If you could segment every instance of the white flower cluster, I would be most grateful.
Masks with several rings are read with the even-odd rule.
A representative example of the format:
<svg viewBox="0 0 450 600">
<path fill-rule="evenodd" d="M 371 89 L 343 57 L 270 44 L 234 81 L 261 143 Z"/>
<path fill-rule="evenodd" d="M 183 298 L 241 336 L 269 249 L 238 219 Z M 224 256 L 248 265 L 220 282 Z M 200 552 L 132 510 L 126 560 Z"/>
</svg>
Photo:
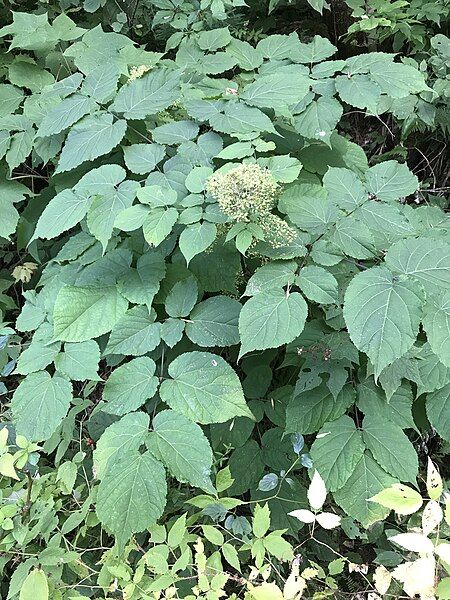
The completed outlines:
<svg viewBox="0 0 450 600">
<path fill-rule="evenodd" d="M 247 163 L 238 166 L 225 173 L 216 173 L 209 178 L 207 185 L 207 192 L 216 199 L 223 212 L 237 222 L 256 222 L 264 232 L 265 240 L 274 247 L 284 246 L 292 242 L 296 236 L 296 232 L 282 219 L 271 212 L 276 206 L 277 199 L 281 190 L 269 170 L 262 168 L 257 164 Z"/>
</svg>

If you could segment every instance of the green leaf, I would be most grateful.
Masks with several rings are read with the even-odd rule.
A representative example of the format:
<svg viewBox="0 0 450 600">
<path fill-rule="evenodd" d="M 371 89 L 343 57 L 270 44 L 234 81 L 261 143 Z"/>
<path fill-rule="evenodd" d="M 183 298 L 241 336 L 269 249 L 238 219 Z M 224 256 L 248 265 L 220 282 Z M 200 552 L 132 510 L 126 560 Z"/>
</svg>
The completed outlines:
<svg viewBox="0 0 450 600">
<path fill-rule="evenodd" d="M 166 108 L 179 97 L 179 76 L 177 72 L 161 69 L 155 69 L 144 75 L 140 78 L 134 80 L 120 88 L 115 99 L 110 108 L 113 112 L 122 113 L 126 119 L 143 119 L 149 115 L 154 115 Z"/>
<path fill-rule="evenodd" d="M 298 267 L 296 261 L 274 261 L 258 268 L 248 281 L 244 295 L 247 296 L 253 296 L 259 293 L 275 288 L 283 287 L 294 282 L 295 277 L 295 273 Z"/>
<path fill-rule="evenodd" d="M 367 108 L 370 113 L 377 114 L 377 107 L 381 94 L 380 88 L 376 82 L 371 79 L 369 75 L 357 74 L 352 76 L 344 75 L 337 76 L 335 80 L 336 89 L 342 101 L 350 105 L 363 109 Z"/>
<path fill-rule="evenodd" d="M 234 370 L 220 357 L 211 353 L 194 351 L 182 354 L 169 365 L 168 373 L 172 379 L 163 381 L 160 387 L 160 396 L 172 409 L 181 413 L 193 421 L 204 424 L 224 422 L 236 416 L 245 416 L 254 418 L 245 402 L 241 384 Z"/>
<path fill-rule="evenodd" d="M 278 206 L 279 210 L 287 215 L 292 222 L 303 230 L 313 234 L 321 234 L 325 232 L 331 224 L 337 220 L 338 214 L 337 207 L 328 196 L 327 191 L 321 186 L 314 184 L 296 184 L 286 188 L 280 198 Z"/>
<path fill-rule="evenodd" d="M 385 507 L 389 510 L 395 510 L 398 514 L 405 515 L 411 514 L 419 510 L 423 504 L 423 500 L 421 496 L 418 492 L 403 484 L 393 483 L 390 487 L 382 490 L 375 495 L 370 500 L 373 502 Z"/>
<path fill-rule="evenodd" d="M 392 422 L 387 421 L 380 415 L 370 415 L 365 417 L 363 424 L 363 439 L 367 447 L 381 467 L 397 479 L 410 482 L 415 483 L 418 471 L 418 461 L 417 454 L 412 444 L 399 426 Z"/>
<path fill-rule="evenodd" d="M 11 171 L 12 171 L 21 164 L 22 164 L 29 155 L 32 150 L 35 133 L 34 129 L 31 128 L 17 133 L 12 136 L 9 148 L 6 154 L 6 161 Z"/>
<path fill-rule="evenodd" d="M 108 113 L 96 113 L 85 117 L 75 125 L 71 129 L 67 137 L 59 159 L 58 165 L 55 173 L 59 173 L 71 170 L 77 167 L 87 161 L 91 161 L 98 157 L 108 153 L 119 144 L 125 134 L 127 125 L 125 120 L 118 120 L 114 121 L 113 115 Z"/>
<path fill-rule="evenodd" d="M 143 223 L 143 234 L 145 239 L 150 245 L 157 246 L 169 235 L 178 218 L 178 210 L 172 206 L 167 209 L 160 209 L 152 210 L 145 219 Z"/>
<path fill-rule="evenodd" d="M 150 308 L 154 297 L 160 287 L 160 283 L 165 276 L 166 268 L 163 257 L 157 252 L 148 252 L 139 257 L 136 265 L 136 269 L 130 269 L 120 278 L 119 285 L 120 293 L 131 302 L 137 304 L 145 304 Z"/>
<path fill-rule="evenodd" d="M 227 45 L 226 52 L 234 56 L 239 67 L 244 70 L 249 71 L 253 70 L 261 66 L 263 59 L 262 53 L 258 48 L 254 48 L 252 45 L 245 41 L 238 40 L 233 38 L 229 44 Z"/>
<path fill-rule="evenodd" d="M 54 335 L 56 339 L 71 342 L 79 342 L 88 340 L 99 336 L 110 331 L 124 314 L 128 306 L 127 300 L 121 296 L 115 286 L 97 287 L 82 287 L 66 286 L 61 288 L 56 298 L 53 315 L 54 325 Z"/>
<path fill-rule="evenodd" d="M 124 147 L 124 158 L 126 166 L 134 173 L 141 174 L 150 173 L 165 156 L 165 147 L 158 144 L 146 144 L 142 143 Z"/>
<path fill-rule="evenodd" d="M 196 138 L 199 132 L 199 126 L 192 121 L 184 120 L 170 122 L 152 129 L 151 133 L 152 135 L 152 139 L 159 144 L 178 145 Z"/>
<path fill-rule="evenodd" d="M 302 291 L 308 299 L 321 304 L 336 304 L 338 301 L 338 283 L 333 275 L 323 268 L 314 266 L 308 266 L 301 269 L 296 281 Z"/>
<path fill-rule="evenodd" d="M 45 239 L 50 239 L 56 237 L 65 231 L 72 228 L 83 219 L 86 214 L 91 201 L 89 197 L 79 196 L 70 189 L 66 189 L 54 196 L 45 208 L 38 221 L 31 241 L 38 238 Z"/>
<path fill-rule="evenodd" d="M 450 291 L 446 293 L 434 298 L 429 301 L 425 307 L 425 312 L 423 320 L 423 326 L 427 334 L 427 338 L 432 350 L 439 358 L 444 365 L 450 368 Z"/>
<path fill-rule="evenodd" d="M 366 173 L 366 184 L 368 191 L 381 200 L 387 201 L 396 200 L 414 193 L 418 188 L 418 180 L 416 176 L 411 173 L 406 164 L 402 164 L 392 160 L 383 162 L 372 167 Z"/>
<path fill-rule="evenodd" d="M 0 84 L 0 117 L 7 116 L 15 111 L 20 105 L 24 97 L 23 91 L 18 87 L 8 84 Z"/>
<path fill-rule="evenodd" d="M 102 65 L 89 72 L 85 78 L 81 89 L 82 93 L 87 95 L 99 102 L 103 103 L 111 99 L 115 95 L 120 74 L 119 70 L 116 65 L 112 64 L 108 65 Z"/>
<path fill-rule="evenodd" d="M 371 79 L 377 84 L 382 92 L 393 98 L 404 98 L 410 95 L 429 89 L 425 82 L 423 73 L 413 66 L 404 64 L 384 61 L 376 61 L 370 67 L 370 71 Z"/>
<path fill-rule="evenodd" d="M 286 433 L 293 433 L 310 434 L 318 431 L 325 423 L 334 421 L 345 413 L 348 408 L 353 405 L 355 399 L 355 395 L 351 387 L 345 386 L 335 399 L 333 395 L 325 384 L 321 384 L 319 387 L 297 394 L 290 400 L 286 410 Z"/>
<path fill-rule="evenodd" d="M 112 235 L 116 218 L 122 211 L 130 207 L 135 197 L 138 184 L 133 181 L 124 181 L 116 188 L 111 189 L 109 193 L 95 196 L 88 210 L 87 217 L 87 222 L 89 230 L 102 244 L 104 252 Z"/>
<path fill-rule="evenodd" d="M 56 369 L 69 378 L 77 381 L 94 380 L 100 380 L 97 372 L 100 358 L 100 351 L 97 343 L 93 340 L 89 340 L 84 342 L 72 343 L 66 343 L 64 346 L 64 351 L 56 356 L 55 361 L 55 365 Z"/>
<path fill-rule="evenodd" d="M 179 239 L 179 247 L 188 265 L 193 258 L 208 248 L 215 240 L 217 232 L 216 226 L 212 223 L 204 221 L 203 223 L 197 223 L 187 226 L 182 232 Z"/>
<path fill-rule="evenodd" d="M 255 137 L 255 133 L 266 132 L 276 133 L 272 121 L 267 115 L 257 108 L 252 108 L 242 103 L 232 102 L 228 102 L 225 107 L 223 113 L 219 112 L 214 113 L 209 119 L 211 126 L 215 130 L 223 133 L 227 133 L 235 137 L 247 136 L 251 137 Z"/>
<path fill-rule="evenodd" d="M 337 503 L 347 514 L 361 523 L 364 527 L 368 527 L 377 521 L 382 521 L 389 513 L 389 509 L 368 500 L 395 482 L 395 479 L 385 472 L 373 458 L 369 451 L 365 451 L 361 458 L 355 466 L 352 473 L 343 486 L 333 494 L 334 498 Z"/>
<path fill-rule="evenodd" d="M 269 348 L 275 348 L 293 341 L 303 330 L 307 315 L 307 304 L 301 295 L 296 292 L 287 294 L 283 289 L 272 289 L 255 295 L 244 304 L 239 317 L 239 330 L 241 338 L 240 357 L 252 350 L 263 350 Z"/>
<path fill-rule="evenodd" d="M 424 286 L 425 290 L 433 293 L 442 290 L 450 290 L 450 244 L 444 242 L 439 240 L 431 240 L 428 238 L 416 238 L 414 239 L 402 240 L 391 246 L 387 253 L 385 260 L 388 267 L 396 273 L 407 275 L 416 279 Z"/>
<path fill-rule="evenodd" d="M 15 372 L 24 375 L 45 369 L 55 358 L 61 348 L 59 342 L 49 344 L 49 340 L 52 336 L 52 326 L 45 321 L 36 331 L 29 346 L 20 354 Z"/>
<path fill-rule="evenodd" d="M 297 51 L 292 55 L 292 59 L 296 62 L 307 63 L 315 63 L 320 62 L 334 54 L 338 49 L 330 42 L 328 38 L 322 37 L 318 35 L 315 35 L 310 43 L 300 43 Z"/>
<path fill-rule="evenodd" d="M 311 82 L 308 76 L 305 75 L 303 68 L 296 65 L 293 65 L 281 71 L 272 74 L 259 76 L 256 80 L 245 87 L 240 97 L 246 104 L 261 108 L 272 108 L 276 111 L 297 103 L 305 97 L 309 91 Z"/>
<path fill-rule="evenodd" d="M 367 379 L 358 386 L 358 408 L 368 416 L 378 416 L 395 424 L 403 429 L 409 428 L 417 429 L 412 415 L 412 408 L 413 400 L 411 388 L 405 385 L 396 389 L 388 399 L 381 389 L 371 379 Z M 384 377 L 382 373 L 380 380 Z"/>
<path fill-rule="evenodd" d="M 270 170 L 274 178 L 277 182 L 290 183 L 296 180 L 302 168 L 302 166 L 299 160 L 289 155 L 285 155 L 281 156 L 273 156 L 268 159 L 259 159 L 258 162 Z"/>
<path fill-rule="evenodd" d="M 51 377 L 47 371 L 41 371 L 29 375 L 22 380 L 14 393 L 11 404 L 12 413 L 17 433 L 26 437 L 29 442 L 39 442 L 50 438 L 66 415 L 72 398 L 72 386 L 67 380 L 57 375 Z"/>
<path fill-rule="evenodd" d="M 270 59 L 273 61 L 277 60 L 290 59 L 297 50 L 298 52 L 299 42 L 298 35 L 294 32 L 289 35 L 283 35 L 277 34 L 268 36 L 259 41 L 256 49 L 265 57 Z"/>
<path fill-rule="evenodd" d="M 78 121 L 84 116 L 91 112 L 95 111 L 97 105 L 95 101 L 90 98 L 78 93 L 76 93 L 59 102 L 54 108 L 49 111 L 40 124 L 37 134 L 40 137 L 45 137 L 57 134 L 65 130 Z"/>
<path fill-rule="evenodd" d="M 182 483 L 187 482 L 191 485 L 202 489 L 209 493 L 216 494 L 211 482 L 210 475 L 213 459 L 211 447 L 200 426 L 174 411 L 170 410 L 164 410 L 156 415 L 152 422 L 153 430 L 146 443 L 149 449 L 167 468 L 173 477 Z"/>
<path fill-rule="evenodd" d="M 344 168 L 330 167 L 327 171 L 323 178 L 323 185 L 334 202 L 341 208 L 347 211 L 352 211 L 367 201 L 368 194 L 360 180 L 352 170 Z"/>
<path fill-rule="evenodd" d="M 186 317 L 194 307 L 197 301 L 198 295 L 198 288 L 197 283 L 194 277 L 189 277 L 177 282 L 166 297 L 165 305 L 165 309 L 168 315 L 172 317 Z"/>
<path fill-rule="evenodd" d="M 98 489 L 96 510 L 98 518 L 106 529 L 115 535 L 119 546 L 121 551 L 133 533 L 137 533 L 145 530 L 155 523 L 162 514 L 165 506 L 167 489 L 164 467 L 148 451 L 143 454 L 133 451 L 123 455 L 122 459 L 114 463 L 106 471 Z"/>
<path fill-rule="evenodd" d="M 199 47 L 203 50 L 208 50 L 209 52 L 213 52 L 229 44 L 232 39 L 231 35 L 227 26 L 222 28 L 217 28 L 205 31 L 201 31 L 198 35 L 198 43 Z"/>
<path fill-rule="evenodd" d="M 203 347 L 228 347 L 239 343 L 240 339 L 238 327 L 239 316 L 242 306 L 238 301 L 226 296 L 214 296 L 196 305 L 192 311 L 186 325 L 186 335 L 196 344 Z"/>
<path fill-rule="evenodd" d="M 253 532 L 256 537 L 261 538 L 265 536 L 269 529 L 270 525 L 270 511 L 269 506 L 267 503 L 262 506 L 261 507 L 258 503 L 255 507 L 254 515 L 253 520 L 253 527 L 252 525 Z"/>
<path fill-rule="evenodd" d="M 155 349 L 160 341 L 161 327 L 159 323 L 155 323 L 153 317 L 146 306 L 135 306 L 126 312 L 115 325 L 112 330 L 105 350 L 105 354 L 117 354 L 137 356 L 143 355 Z"/>
<path fill-rule="evenodd" d="M 435 391 L 428 395 L 426 403 L 426 412 L 431 425 L 444 440 L 450 441 L 450 382 L 441 389 Z"/>
<path fill-rule="evenodd" d="M 399 281 L 386 267 L 375 267 L 360 273 L 352 279 L 345 294 L 344 311 L 344 316 L 350 337 L 357 348 L 368 355 L 375 368 L 375 375 L 377 379 L 383 369 L 407 352 L 416 340 L 421 317 L 423 297 L 419 286 L 413 282 L 405 281 Z"/>
<path fill-rule="evenodd" d="M 48 600 L 49 596 L 49 590 L 47 578 L 44 572 L 40 569 L 33 569 L 28 575 L 24 581 L 20 589 L 19 600 Z"/>
<path fill-rule="evenodd" d="M 122 415 L 134 411 L 155 395 L 158 385 L 158 378 L 155 376 L 156 366 L 153 360 L 147 356 L 135 358 L 124 364 L 114 369 L 108 378 L 104 387 L 103 394 L 103 399 L 107 402 L 103 410 L 109 414 Z"/>
<path fill-rule="evenodd" d="M 330 146 L 330 137 L 341 117 L 343 113 L 343 109 L 340 103 L 336 99 L 327 97 L 320 97 L 312 102 L 301 114 L 296 116 L 294 122 L 295 130 L 303 136 L 309 139 L 321 140 Z"/>
<path fill-rule="evenodd" d="M 98 479 L 102 479 L 104 475 L 112 466 L 131 453 L 138 450 L 147 438 L 149 425 L 149 416 L 143 412 L 136 412 L 134 413 L 129 413 L 107 427 L 101 436 L 96 445 L 93 455 L 94 470 Z"/>
<path fill-rule="evenodd" d="M 311 456 L 315 467 L 322 477 L 328 490 L 334 492 L 342 487 L 349 478 L 363 455 L 364 447 L 360 433 L 356 428 L 352 419 L 345 415 L 335 421 L 325 424 L 311 447 Z"/>
</svg>

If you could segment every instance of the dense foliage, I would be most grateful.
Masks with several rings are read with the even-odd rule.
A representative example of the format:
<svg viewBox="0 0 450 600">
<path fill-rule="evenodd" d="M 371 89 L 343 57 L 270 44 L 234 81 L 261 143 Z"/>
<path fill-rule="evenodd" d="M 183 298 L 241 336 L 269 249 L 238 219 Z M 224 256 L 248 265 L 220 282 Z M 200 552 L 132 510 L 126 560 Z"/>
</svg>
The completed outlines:
<svg viewBox="0 0 450 600">
<path fill-rule="evenodd" d="M 10 600 L 74 600 L 79 598 L 296 600 L 302 598 L 450 598 L 450 498 L 447 487 L 450 428 L 450 247 L 446 158 L 450 89 L 450 40 L 445 36 L 450 8 L 449 2 L 326 3 L 319 0 L 246 4 L 241 0 L 136 0 L 125 6 L 109 0 L 28 1 L 18 10 L 5 2 L 0 21 L 0 355 L 2 419 L 0 426 L 0 595 Z"/>
</svg>

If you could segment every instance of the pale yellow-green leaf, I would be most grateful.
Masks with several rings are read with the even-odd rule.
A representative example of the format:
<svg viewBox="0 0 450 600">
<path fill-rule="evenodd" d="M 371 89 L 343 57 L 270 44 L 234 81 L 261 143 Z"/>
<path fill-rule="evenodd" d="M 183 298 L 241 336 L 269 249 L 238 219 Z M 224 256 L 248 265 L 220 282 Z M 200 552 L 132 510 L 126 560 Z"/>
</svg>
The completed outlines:
<svg viewBox="0 0 450 600">
<path fill-rule="evenodd" d="M 374 582 L 375 588 L 379 594 L 384 595 L 388 590 L 392 581 L 392 577 L 391 573 L 387 570 L 385 566 L 381 565 L 376 568 L 374 575 Z"/>
<path fill-rule="evenodd" d="M 19 596 L 19 600 L 48 600 L 49 592 L 47 578 L 43 571 L 40 569 L 35 569 L 29 573 L 22 585 Z"/>
<path fill-rule="evenodd" d="M 433 531 L 441 522 L 443 518 L 443 512 L 438 502 L 433 500 L 428 502 L 424 508 L 422 515 L 422 529 L 424 534 L 427 535 Z"/>
<path fill-rule="evenodd" d="M 0 474 L 7 477 L 14 479 L 19 480 L 19 477 L 18 477 L 14 467 L 14 459 L 13 455 L 7 453 L 0 456 Z"/>
<path fill-rule="evenodd" d="M 308 489 L 307 495 L 310 506 L 315 510 L 320 509 L 323 505 L 325 501 L 327 493 L 324 481 L 317 470 L 314 473 L 311 483 Z"/>
<path fill-rule="evenodd" d="M 421 554 L 431 554 L 434 548 L 431 540 L 425 535 L 417 533 L 405 533 L 403 534 L 398 534 L 391 537 L 388 539 L 392 542 L 411 552 L 415 552 Z M 450 544 L 449 547 L 450 550 Z"/>
<path fill-rule="evenodd" d="M 427 481 L 426 483 L 427 487 L 427 491 L 431 500 L 437 500 L 441 495 L 443 490 L 443 486 L 442 479 L 437 469 L 429 457 L 428 459 L 427 474 Z"/>
<path fill-rule="evenodd" d="M 341 522 L 341 517 L 332 513 L 324 512 L 316 515 L 316 519 L 319 524 L 325 529 L 333 529 L 339 526 Z"/>
<path fill-rule="evenodd" d="M 383 490 L 368 500 L 370 500 L 392 510 L 399 514 L 404 515 L 412 514 L 418 510 L 419 510 L 423 502 L 422 498 L 418 492 L 407 486 L 402 484 L 394 484 L 389 488 Z"/>
</svg>

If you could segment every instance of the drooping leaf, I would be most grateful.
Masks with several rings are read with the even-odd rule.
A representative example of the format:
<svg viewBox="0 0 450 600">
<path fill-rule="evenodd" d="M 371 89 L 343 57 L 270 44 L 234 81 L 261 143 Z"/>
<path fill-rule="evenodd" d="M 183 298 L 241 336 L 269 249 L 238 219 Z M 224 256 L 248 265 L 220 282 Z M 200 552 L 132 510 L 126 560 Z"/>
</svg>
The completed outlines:
<svg viewBox="0 0 450 600">
<path fill-rule="evenodd" d="M 176 479 L 181 482 L 187 482 L 191 485 L 201 488 L 210 493 L 215 493 L 210 477 L 210 473 L 213 460 L 213 455 L 209 443 L 200 426 L 173 410 L 166 410 L 157 414 L 152 423 L 153 430 L 146 443 L 149 449 L 167 468 Z"/>
<path fill-rule="evenodd" d="M 72 386 L 66 379 L 58 375 L 51 376 L 47 371 L 40 371 L 36 373 L 32 373 L 23 379 L 14 393 L 11 404 L 13 419 L 18 434 L 24 436 L 31 442 L 37 442 L 49 439 L 66 415 L 72 398 Z M 33 418 L 29 418 L 32 413 Z"/>
<path fill-rule="evenodd" d="M 145 440 L 148 434 L 149 422 L 149 416 L 143 412 L 128 413 L 120 419 L 107 427 L 101 436 L 96 445 L 93 455 L 94 470 L 97 478 L 102 479 L 104 475 L 110 467 L 131 453 L 138 450 Z"/>
<path fill-rule="evenodd" d="M 143 531 L 156 522 L 164 510 L 166 499 L 167 487 L 164 466 L 148 452 L 141 454 L 136 451 L 129 451 L 118 461 L 111 465 L 105 473 L 98 490 L 96 510 L 98 517 L 105 528 L 115 535 L 121 550 L 132 534 Z"/>
<path fill-rule="evenodd" d="M 169 366 L 169 374 L 172 379 L 164 380 L 160 387 L 160 396 L 172 409 L 181 413 L 191 420 L 203 424 L 224 422 L 236 416 L 254 417 L 246 404 L 240 382 L 236 374 L 231 367 L 220 357 L 211 353 L 194 351 L 185 353 L 176 358 Z"/>
<path fill-rule="evenodd" d="M 54 323 L 54 335 L 56 339 L 69 342 L 82 342 L 99 336 L 110 331 L 124 314 L 128 306 L 127 300 L 119 294 L 116 286 L 109 286 L 101 288 L 93 287 L 84 287 L 66 286 L 61 288 L 56 298 L 53 315 Z"/>
<path fill-rule="evenodd" d="M 275 288 L 255 295 L 244 304 L 239 317 L 239 330 L 241 338 L 241 344 L 240 357 L 252 350 L 261 350 L 278 347 L 294 340 L 303 330 L 307 315 L 307 306 L 305 301 L 299 293 L 295 292 L 288 294 L 284 290 Z"/>
<path fill-rule="evenodd" d="M 156 366 L 153 360 L 145 356 L 136 358 L 114 369 L 106 383 L 103 392 L 103 399 L 107 402 L 103 410 L 111 414 L 122 415 L 134 411 L 144 404 L 146 400 L 152 398 L 156 392 L 158 384 L 158 378 L 155 376 Z"/>
<path fill-rule="evenodd" d="M 386 267 L 375 267 L 360 273 L 352 279 L 345 294 L 344 315 L 350 337 L 357 348 L 368 355 L 375 368 L 375 374 L 377 378 L 385 367 L 407 352 L 416 340 L 421 316 L 423 299 L 420 287 L 414 282 L 398 280 Z"/>
<path fill-rule="evenodd" d="M 311 457 L 316 468 L 324 480 L 327 488 L 333 492 L 343 487 L 351 475 L 363 455 L 364 449 L 361 434 L 356 428 L 354 423 L 350 417 L 344 415 L 335 421 L 325 424 L 311 447 Z"/>
</svg>

